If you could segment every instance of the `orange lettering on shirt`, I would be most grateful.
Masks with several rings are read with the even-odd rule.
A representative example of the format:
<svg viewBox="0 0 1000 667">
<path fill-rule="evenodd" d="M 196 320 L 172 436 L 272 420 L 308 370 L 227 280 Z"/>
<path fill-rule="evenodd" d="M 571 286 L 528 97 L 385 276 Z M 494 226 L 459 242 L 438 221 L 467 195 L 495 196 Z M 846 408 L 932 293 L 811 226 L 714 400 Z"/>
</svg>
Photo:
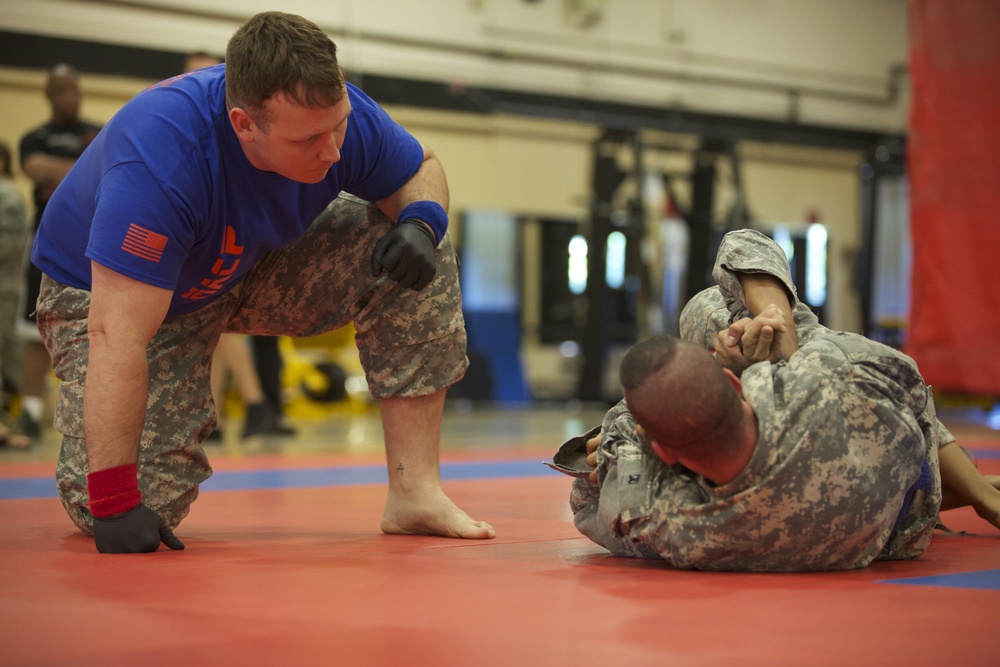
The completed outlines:
<svg viewBox="0 0 1000 667">
<path fill-rule="evenodd" d="M 236 255 L 240 255 L 243 253 L 244 247 L 236 244 L 236 234 L 235 229 L 231 226 L 227 226 L 226 231 L 223 249 L 223 254 Z"/>
<path fill-rule="evenodd" d="M 218 292 L 233 275 L 240 263 L 239 255 L 243 254 L 244 246 L 237 244 L 236 231 L 233 227 L 227 225 L 222 248 L 221 257 L 215 261 L 211 270 L 212 274 L 218 278 L 205 278 L 200 281 L 200 287 L 193 287 L 183 294 L 182 298 L 192 300 L 199 300 L 204 299 Z M 234 259 L 229 260 L 233 263 L 227 268 L 227 256 L 238 256 Z"/>
<path fill-rule="evenodd" d="M 212 271 L 213 275 L 222 276 L 229 276 L 234 272 L 240 263 L 239 259 L 235 260 L 230 268 L 224 269 L 225 260 L 221 258 L 215 261 Z"/>
</svg>

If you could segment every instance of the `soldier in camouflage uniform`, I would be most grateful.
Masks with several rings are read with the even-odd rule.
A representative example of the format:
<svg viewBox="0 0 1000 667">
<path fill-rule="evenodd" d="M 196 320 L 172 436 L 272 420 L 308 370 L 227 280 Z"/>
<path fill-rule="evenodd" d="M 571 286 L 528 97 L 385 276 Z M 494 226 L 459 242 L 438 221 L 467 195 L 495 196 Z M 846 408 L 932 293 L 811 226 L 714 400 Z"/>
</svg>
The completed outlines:
<svg viewBox="0 0 1000 667">
<path fill-rule="evenodd" d="M 184 547 L 171 532 L 183 518 L 211 470 L 201 445 L 215 423 L 209 376 L 212 353 L 222 332 L 309 337 L 353 322 L 369 386 L 381 409 L 391 482 L 381 525 L 383 532 L 485 539 L 496 534 L 488 524 L 469 518 L 442 491 L 437 461 L 445 390 L 464 375 L 468 362 L 455 255 L 447 231 L 448 188 L 439 160 L 358 89 L 343 80 L 334 45 L 320 28 L 301 17 L 268 11 L 251 18 L 231 38 L 225 64 L 174 77 L 139 93 L 112 119 L 70 172 L 46 209 L 31 258 L 46 275 L 38 305 L 38 325 L 61 381 L 54 425 L 65 435 L 57 470 L 60 497 L 72 520 L 105 552 L 139 552 Z"/>
<path fill-rule="evenodd" d="M 716 268 L 715 277 L 724 288 L 704 290 L 689 302 L 682 313 L 680 324 L 682 337 L 717 351 L 716 360 L 739 375 L 751 362 L 742 356 L 743 327 L 740 323 L 752 317 L 752 313 L 763 309 L 772 300 L 780 301 L 785 312 L 784 327 L 789 333 L 783 338 L 787 348 L 770 350 L 764 345 L 759 359 L 787 360 L 800 343 L 809 342 L 817 333 L 830 334 L 835 333 L 820 324 L 814 313 L 797 298 L 784 254 L 770 239 L 753 230 L 740 230 L 726 236 L 718 257 L 727 257 L 727 264 Z M 939 462 L 942 490 L 941 511 L 972 505 L 979 516 L 996 528 L 1000 528 L 1000 476 L 981 474 L 966 451 L 956 443 L 952 433 L 938 420 Z M 752 302 L 754 307 L 748 309 L 747 302 Z M 749 288 L 743 286 L 752 279 Z"/>
<path fill-rule="evenodd" d="M 7 394 L 20 390 L 23 373 L 23 344 L 16 332 L 19 300 L 21 295 L 24 257 L 29 230 L 25 202 L 13 183 L 11 151 L 6 143 L 0 143 L 0 376 L 3 385 L 0 391 L 4 408 L 7 404 Z M 9 427 L 0 422 L 0 446 L 11 443 L 15 439 L 22 445 L 31 443 L 11 433 Z"/>
<path fill-rule="evenodd" d="M 955 440 L 935 417 L 933 398 L 911 358 L 860 336 L 827 330 L 797 298 L 783 253 L 768 237 L 745 229 L 726 235 L 713 272 L 719 286 L 697 295 L 682 313 L 681 332 L 692 343 L 655 341 L 640 342 L 623 361 L 623 384 L 630 373 L 632 385 L 625 388 L 626 400 L 607 413 L 596 452 L 596 483 L 585 477 L 576 479 L 570 499 L 576 525 L 585 535 L 617 554 L 662 559 L 679 568 L 749 571 L 836 570 L 863 567 L 876 558 L 914 558 L 922 553 L 931 538 L 941 500 L 938 449 Z M 784 331 L 798 336 L 799 347 L 786 362 L 749 364 L 739 377 L 711 359 L 707 351 L 732 324 L 752 315 L 747 306 L 754 298 L 744 291 L 744 276 L 769 277 L 786 292 L 795 324 Z M 689 447 L 705 434 L 685 425 L 688 414 L 700 413 L 702 399 L 707 387 L 724 375 L 738 392 L 735 421 L 729 408 L 716 411 L 718 423 L 739 425 L 733 432 L 714 433 L 713 446 L 723 451 L 740 437 L 739 428 L 752 428 L 753 439 L 734 473 L 722 475 L 716 462 Z M 649 368 L 649 360 L 660 362 L 671 353 L 691 364 L 694 380 L 670 385 L 669 374 L 677 361 Z M 626 401 L 650 424 L 639 432 Z M 780 313 L 770 321 L 776 331 L 790 313 Z M 651 387 L 663 391 L 650 398 Z M 637 376 L 636 365 L 648 367 Z"/>
</svg>

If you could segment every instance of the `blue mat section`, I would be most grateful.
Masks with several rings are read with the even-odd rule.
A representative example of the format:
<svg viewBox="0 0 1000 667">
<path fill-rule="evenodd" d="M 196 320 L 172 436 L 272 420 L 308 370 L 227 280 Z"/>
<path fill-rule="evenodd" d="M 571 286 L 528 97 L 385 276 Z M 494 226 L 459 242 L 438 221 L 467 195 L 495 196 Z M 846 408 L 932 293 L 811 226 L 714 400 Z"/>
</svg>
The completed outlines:
<svg viewBox="0 0 1000 667">
<path fill-rule="evenodd" d="M 0 500 L 42 498 L 57 497 L 56 482 L 54 476 L 42 478 L 21 478 L 0 480 Z"/>
<path fill-rule="evenodd" d="M 990 449 L 991 450 L 983 449 L 979 449 L 972 448 L 968 449 L 979 459 L 1000 459 L 1000 450 Z"/>
<path fill-rule="evenodd" d="M 315 468 L 217 472 L 200 486 L 202 491 L 222 491 L 339 486 L 386 483 L 387 477 L 386 468 L 381 466 Z M 447 481 L 559 475 L 535 459 L 506 461 L 455 463 L 445 463 L 441 465 L 441 478 Z M 32 478 L 0 479 L 0 500 L 43 498 L 57 498 L 57 491 L 54 477 Z"/>
<path fill-rule="evenodd" d="M 920 577 L 878 581 L 880 583 L 914 585 L 986 590 L 1000 590 L 1000 569 Z"/>
</svg>

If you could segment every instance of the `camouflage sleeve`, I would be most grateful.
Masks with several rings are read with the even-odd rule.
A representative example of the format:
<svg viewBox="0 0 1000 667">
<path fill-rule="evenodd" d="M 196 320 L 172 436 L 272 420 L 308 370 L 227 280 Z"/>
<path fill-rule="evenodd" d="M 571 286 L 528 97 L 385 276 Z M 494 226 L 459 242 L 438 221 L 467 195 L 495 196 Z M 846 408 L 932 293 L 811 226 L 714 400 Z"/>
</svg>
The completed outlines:
<svg viewBox="0 0 1000 667">
<path fill-rule="evenodd" d="M 574 479 L 570 497 L 570 505 L 571 511 L 575 519 L 578 515 L 582 515 L 579 520 L 583 520 L 586 515 L 596 515 L 597 511 L 597 504 L 600 498 L 600 486 L 592 482 L 586 477 L 578 477 Z"/>
<path fill-rule="evenodd" d="M 935 426 L 934 428 L 939 448 L 957 441 L 956 437 L 939 420 L 935 419 Z M 933 393 L 930 398 L 933 400 Z M 927 390 L 931 390 L 929 386 Z"/>
<path fill-rule="evenodd" d="M 575 527 L 585 536 L 598 545 L 604 547 L 613 554 L 619 556 L 635 556 L 627 541 L 613 534 L 607 525 L 602 521 L 601 510 L 601 495 L 599 486 L 591 482 L 586 478 L 578 478 L 574 480 L 571 496 L 571 507 L 574 513 L 573 518 Z"/>
<path fill-rule="evenodd" d="M 923 411 L 917 415 L 918 422 L 923 433 L 926 446 L 924 463 L 920 476 L 909 491 L 910 497 L 904 515 L 899 516 L 894 530 L 880 555 L 879 559 L 911 559 L 920 556 L 926 549 L 931 540 L 937 521 L 942 499 L 941 477 L 939 449 L 955 441 L 954 435 L 937 419 L 932 393 L 927 386 L 926 404 Z"/>
<path fill-rule="evenodd" d="M 820 326 L 817 318 L 808 306 L 798 300 L 786 257 L 782 249 L 770 238 L 755 230 L 746 229 L 730 232 L 723 238 L 713 271 L 717 286 L 702 291 L 687 303 L 680 316 L 680 338 L 710 348 L 714 346 L 717 334 L 739 319 L 753 316 L 746 305 L 746 300 L 738 273 L 766 273 L 779 279 L 785 287 L 792 307 L 796 328 L 801 344 Z"/>
<path fill-rule="evenodd" d="M 647 474 L 644 470 L 644 457 L 635 432 L 635 423 L 623 400 L 608 412 L 602 426 L 602 441 L 597 453 L 598 485 L 585 478 L 575 480 L 571 497 L 571 507 L 574 513 L 574 524 L 579 531 L 593 541 L 618 556 L 649 557 L 654 553 L 627 538 L 628 521 L 646 513 L 652 491 Z"/>
<path fill-rule="evenodd" d="M 728 327 L 731 322 L 731 316 L 721 292 L 717 287 L 711 287 L 700 292 L 689 301 L 682 310 L 679 319 L 679 330 L 680 338 L 686 341 L 697 344 L 709 349 L 714 346 L 717 334 Z"/>
<path fill-rule="evenodd" d="M 798 302 L 797 292 L 792 281 L 787 258 L 781 248 L 770 238 L 756 230 L 744 229 L 730 232 L 725 235 L 719 249 L 713 271 L 713 277 L 718 285 L 727 306 L 734 315 L 740 310 L 745 309 L 746 300 L 737 273 L 766 273 L 779 279 L 785 288 L 793 308 Z"/>
</svg>

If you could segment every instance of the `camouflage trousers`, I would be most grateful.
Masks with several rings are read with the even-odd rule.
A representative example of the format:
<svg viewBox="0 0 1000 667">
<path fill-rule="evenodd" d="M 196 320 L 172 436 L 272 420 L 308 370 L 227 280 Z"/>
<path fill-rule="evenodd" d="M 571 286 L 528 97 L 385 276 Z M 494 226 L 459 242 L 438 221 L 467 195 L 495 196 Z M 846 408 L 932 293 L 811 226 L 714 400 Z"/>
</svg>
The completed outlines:
<svg viewBox="0 0 1000 667">
<path fill-rule="evenodd" d="M 201 444 L 215 426 L 216 414 L 210 387 L 211 357 L 222 333 L 298 336 L 314 336 L 354 322 L 361 361 L 374 399 L 428 395 L 446 388 L 462 377 L 468 365 L 456 257 L 448 234 L 437 249 L 437 275 L 420 293 L 401 287 L 385 274 L 372 278 L 369 258 L 376 240 L 394 226 L 375 206 L 343 194 L 321 214 L 301 239 L 264 257 L 234 289 L 197 312 L 166 319 L 146 349 L 149 367 L 147 414 L 139 446 L 139 484 L 143 499 L 172 529 L 186 516 L 201 484 L 213 472 Z M 38 304 L 38 325 L 60 384 L 53 426 L 64 435 L 56 473 L 60 498 L 70 517 L 83 532 L 92 535 L 92 517 L 87 509 L 87 459 L 83 407 L 89 347 L 87 335 L 90 292 L 58 283 L 45 276 Z"/>
</svg>

